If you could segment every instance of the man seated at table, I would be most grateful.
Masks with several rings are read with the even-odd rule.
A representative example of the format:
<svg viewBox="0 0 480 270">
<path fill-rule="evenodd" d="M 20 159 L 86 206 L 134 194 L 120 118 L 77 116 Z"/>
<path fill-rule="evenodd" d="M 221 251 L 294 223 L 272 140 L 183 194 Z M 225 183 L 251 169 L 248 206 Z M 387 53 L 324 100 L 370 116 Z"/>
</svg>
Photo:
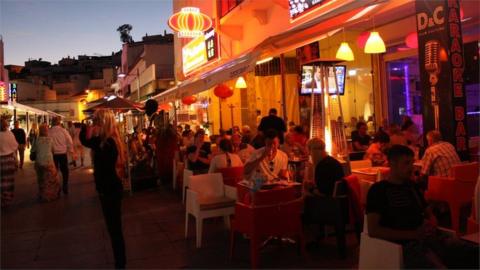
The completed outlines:
<svg viewBox="0 0 480 270">
<path fill-rule="evenodd" d="M 211 144 L 206 142 L 205 141 L 205 133 L 203 130 L 199 130 L 199 131 L 195 133 L 194 140 L 194 144 L 187 148 L 187 156 L 188 160 L 187 167 L 190 170 L 195 174 L 203 174 L 208 172 L 210 165 L 212 151 L 211 153 Z"/>
<path fill-rule="evenodd" d="M 370 144 L 370 137 L 367 133 L 367 127 L 366 123 L 362 122 L 358 122 L 356 126 L 357 130 L 352 132 L 351 135 L 352 144 L 354 152 L 355 151 L 366 151 L 368 147 Z"/>
<path fill-rule="evenodd" d="M 446 267 L 473 268 L 478 269 L 478 248 L 461 241 L 437 229 L 437 222 L 420 191 L 412 182 L 414 152 L 406 146 L 400 145 L 394 145 L 388 150 L 387 157 L 391 169 L 389 178 L 383 181 L 377 182 L 371 186 L 367 196 L 366 210 L 368 222 L 368 236 L 395 242 L 402 245 L 404 264 L 405 268 L 442 268 Z"/>
<path fill-rule="evenodd" d="M 439 131 L 434 130 L 429 132 L 428 132 L 426 136 L 428 145 L 422 160 L 422 165 L 421 174 L 424 176 L 448 176 L 452 166 L 461 163 L 460 159 L 453 145 L 447 142 L 441 140 L 441 135 Z"/>
<path fill-rule="evenodd" d="M 320 195 L 325 196 L 332 196 L 336 182 L 342 180 L 344 177 L 344 172 L 342 166 L 339 161 L 332 157 L 328 155 L 325 149 L 325 144 L 322 140 L 317 138 L 314 138 L 309 141 L 309 145 L 313 144 L 315 145 L 314 149 L 309 150 L 311 151 L 315 151 L 318 158 L 317 164 L 315 165 L 314 174 L 314 183 L 311 182 L 305 183 L 306 189 L 312 194 Z"/>
<path fill-rule="evenodd" d="M 268 130 L 264 132 L 265 142 L 265 146 L 254 151 L 245 164 L 244 169 L 245 175 L 247 179 L 253 180 L 260 174 L 267 181 L 269 181 L 288 178 L 288 173 L 287 169 L 288 165 L 288 158 L 286 154 L 279 149 L 280 142 L 278 134 L 275 130 Z"/>
</svg>

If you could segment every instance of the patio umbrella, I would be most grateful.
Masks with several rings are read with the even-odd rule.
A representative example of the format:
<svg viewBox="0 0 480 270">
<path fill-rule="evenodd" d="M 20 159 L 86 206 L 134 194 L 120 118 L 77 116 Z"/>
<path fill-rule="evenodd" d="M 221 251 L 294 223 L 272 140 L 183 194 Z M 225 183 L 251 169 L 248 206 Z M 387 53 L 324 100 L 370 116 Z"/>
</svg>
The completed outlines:
<svg viewBox="0 0 480 270">
<path fill-rule="evenodd" d="M 84 110 L 84 112 L 93 112 L 98 109 L 109 109 L 121 111 L 135 110 L 139 111 L 143 110 L 141 105 L 126 99 L 116 96 L 112 96 L 108 98 L 103 102 L 92 107 L 88 109 Z"/>
</svg>

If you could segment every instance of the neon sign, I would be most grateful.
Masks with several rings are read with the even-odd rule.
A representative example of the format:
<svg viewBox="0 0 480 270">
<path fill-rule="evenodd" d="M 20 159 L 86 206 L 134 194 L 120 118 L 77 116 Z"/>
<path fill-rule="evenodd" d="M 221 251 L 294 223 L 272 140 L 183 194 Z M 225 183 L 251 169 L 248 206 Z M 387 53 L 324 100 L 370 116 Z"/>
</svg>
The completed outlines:
<svg viewBox="0 0 480 270">
<path fill-rule="evenodd" d="M 17 100 L 17 84 L 15 83 L 10 83 L 10 90 L 9 95 L 10 93 L 10 99 L 12 102 L 16 102 Z"/>
<path fill-rule="evenodd" d="M 324 0 L 289 0 L 289 7 L 290 19 L 295 19 L 313 9 L 325 2 Z"/>
<path fill-rule="evenodd" d="M 202 35 L 198 37 L 191 41 L 182 48 L 182 64 L 184 76 L 191 72 L 197 68 L 202 66 L 209 62 L 218 58 L 218 39 L 216 34 L 213 28 L 211 28 Z"/>
<path fill-rule="evenodd" d="M 178 33 L 178 38 L 191 38 L 203 36 L 203 32 L 211 28 L 212 26 L 212 22 L 211 18 L 204 14 L 200 12 L 199 8 L 193 7 L 183 7 L 181 11 L 174 14 L 168 19 L 168 24 L 174 31 Z"/>
<path fill-rule="evenodd" d="M 2 81 L 0 81 L 0 104 L 7 104 L 9 99 L 8 92 L 6 85 L 6 83 Z"/>
</svg>

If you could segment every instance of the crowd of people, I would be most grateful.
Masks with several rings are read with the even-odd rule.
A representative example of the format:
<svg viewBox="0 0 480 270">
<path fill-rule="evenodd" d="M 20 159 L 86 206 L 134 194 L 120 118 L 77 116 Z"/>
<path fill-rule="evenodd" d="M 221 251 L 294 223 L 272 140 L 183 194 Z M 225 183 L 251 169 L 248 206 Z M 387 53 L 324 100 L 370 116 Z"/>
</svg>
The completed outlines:
<svg viewBox="0 0 480 270">
<path fill-rule="evenodd" d="M 122 181 L 125 177 L 127 160 L 136 165 L 155 154 L 156 144 L 151 142 L 149 129 L 138 129 L 125 144 L 116 124 L 113 112 L 106 110 L 96 111 L 91 125 L 69 122 L 64 128 L 59 117 L 54 119 L 50 128 L 47 124 L 33 125 L 28 136 L 16 121 L 11 132 L 6 119 L 2 119 L 0 129 L 0 160 L 2 179 L 2 207 L 7 206 L 13 198 L 15 170 L 23 168 L 25 148 L 31 147 L 30 159 L 34 160 L 40 200 L 51 201 L 69 193 L 69 166 L 85 166 L 84 147 L 91 149 L 95 183 L 112 243 L 116 267 L 124 268 L 126 263 L 125 248 L 122 230 L 121 211 L 123 188 Z M 439 267 L 451 263 L 440 260 L 437 250 L 432 250 L 432 243 L 437 243 L 446 237 L 436 234 L 436 222 L 429 209 L 422 193 L 429 175 L 447 176 L 452 165 L 461 162 L 452 144 L 442 141 L 439 131 L 431 131 L 426 134 L 427 148 L 422 150 L 421 137 L 414 123 L 407 117 L 402 125 L 384 123 L 375 134 L 369 133 L 367 123 L 357 122 L 351 136 L 353 152 L 361 152 L 364 159 L 371 160 L 373 166 L 389 166 L 391 170 L 389 178 L 373 185 L 368 193 L 366 211 L 370 235 L 404 244 L 406 266 Z M 243 167 L 245 179 L 255 182 L 259 180 L 266 182 L 292 179 L 292 171 L 289 164 L 300 160 L 305 164 L 302 177 L 305 200 L 304 214 L 314 213 L 317 209 L 308 207 L 308 198 L 333 196 L 336 183 L 345 179 L 344 165 L 328 154 L 324 140 L 317 138 L 309 139 L 303 128 L 292 123 L 286 124 L 272 108 L 268 115 L 259 119 L 257 129 L 254 133 L 249 126 L 236 126 L 207 138 L 205 130 L 198 126 L 192 128 L 188 125 L 169 126 L 175 139 L 174 148 L 180 153 L 179 157 L 194 174 L 214 173 L 224 168 Z M 461 251 L 451 253 L 453 263 L 460 257 L 464 257 L 461 266 L 476 265 L 471 259 L 472 251 L 479 251 L 452 240 L 446 242 L 442 240 L 440 244 L 446 249 L 457 248 Z M 413 162 L 423 156 L 418 184 L 412 185 Z M 63 175 L 60 183 L 58 172 Z"/>
<path fill-rule="evenodd" d="M 249 179 L 256 177 L 258 172 L 267 179 L 285 179 L 289 177 L 286 172 L 288 168 L 288 160 L 307 158 L 307 138 L 301 126 L 292 126 L 288 131 L 282 118 L 278 117 L 276 109 L 271 109 L 268 115 L 258 120 L 257 132 L 253 132 L 250 127 L 246 125 L 242 127 L 234 126 L 228 130 L 220 130 L 218 134 L 207 137 L 205 131 L 197 125 L 193 131 L 189 125 L 183 126 L 179 125 L 176 129 L 179 143 L 178 148 L 181 154 L 179 158 L 185 161 L 186 167 L 195 174 L 200 174 L 217 171 L 222 168 L 229 167 L 245 167 L 245 174 Z"/>
<path fill-rule="evenodd" d="M 28 133 L 21 127 L 19 121 L 15 121 L 13 129 L 9 130 L 10 123 L 6 118 L 2 118 L 1 123 L 1 135 L 3 139 L 0 142 L 0 147 L 2 150 L 0 154 L 3 158 L 2 167 L 2 207 L 8 206 L 12 200 L 14 195 L 14 177 L 16 170 L 23 169 L 25 158 L 25 150 L 30 147 L 30 160 L 34 162 L 34 166 L 37 177 L 38 187 L 38 201 L 51 201 L 57 199 L 61 194 L 61 190 L 66 196 L 69 191 L 68 185 L 69 175 L 69 165 L 77 167 L 77 160 L 80 166 L 84 166 L 84 151 L 79 139 L 80 127 L 80 123 L 67 122 L 68 126 L 64 127 L 59 116 L 52 119 L 50 128 L 46 123 L 37 124 L 33 123 Z M 59 182 L 58 175 L 59 170 L 62 176 L 62 183 Z"/>
</svg>

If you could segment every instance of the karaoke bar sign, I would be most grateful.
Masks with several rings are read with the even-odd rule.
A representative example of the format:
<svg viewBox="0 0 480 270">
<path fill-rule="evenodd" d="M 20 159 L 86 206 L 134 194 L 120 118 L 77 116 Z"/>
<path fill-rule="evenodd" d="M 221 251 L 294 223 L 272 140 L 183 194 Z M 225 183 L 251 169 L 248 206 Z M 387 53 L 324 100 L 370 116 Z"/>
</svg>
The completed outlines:
<svg viewBox="0 0 480 270">
<path fill-rule="evenodd" d="M 468 140 L 466 128 L 466 106 L 465 91 L 463 81 L 464 62 L 463 53 L 463 40 L 461 30 L 460 7 L 458 0 L 447 0 L 439 1 L 421 0 L 416 2 L 416 12 L 420 73 L 423 101 L 423 119 L 425 131 L 436 129 L 442 133 L 444 139 L 450 142 L 454 145 L 462 159 L 466 159 L 468 155 Z"/>
</svg>

